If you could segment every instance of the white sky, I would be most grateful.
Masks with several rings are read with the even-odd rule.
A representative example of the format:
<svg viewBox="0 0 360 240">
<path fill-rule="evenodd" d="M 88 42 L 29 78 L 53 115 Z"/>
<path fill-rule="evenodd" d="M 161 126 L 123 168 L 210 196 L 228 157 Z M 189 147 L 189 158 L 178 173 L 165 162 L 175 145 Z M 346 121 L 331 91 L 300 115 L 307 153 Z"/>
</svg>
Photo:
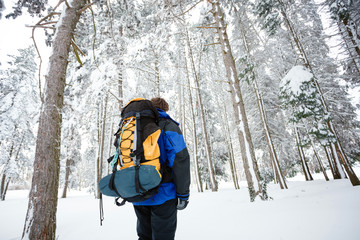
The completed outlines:
<svg viewBox="0 0 360 240">
<path fill-rule="evenodd" d="M 7 54 L 16 54 L 18 49 L 25 48 L 33 43 L 32 37 L 32 28 L 25 26 L 28 25 L 34 25 L 38 20 L 38 18 L 32 17 L 27 13 L 25 9 L 23 11 L 23 15 L 15 19 L 6 19 L 5 16 L 12 11 L 12 8 L 18 0 L 4 0 L 6 9 L 3 12 L 2 18 L 0 20 L 0 62 L 5 65 L 4 59 L 7 59 Z M 45 35 L 43 29 L 36 29 L 35 32 L 35 38 L 39 47 L 41 54 L 42 54 L 43 62 L 51 48 L 45 46 Z M 51 0 L 48 2 L 52 2 L 55 0 Z"/>
</svg>

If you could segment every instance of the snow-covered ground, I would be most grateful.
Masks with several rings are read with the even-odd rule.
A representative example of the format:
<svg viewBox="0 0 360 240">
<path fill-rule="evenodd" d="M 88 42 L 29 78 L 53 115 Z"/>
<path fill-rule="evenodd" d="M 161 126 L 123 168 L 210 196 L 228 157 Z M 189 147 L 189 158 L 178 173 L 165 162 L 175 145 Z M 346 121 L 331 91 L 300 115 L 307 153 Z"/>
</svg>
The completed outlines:
<svg viewBox="0 0 360 240">
<path fill-rule="evenodd" d="M 240 239 L 245 240 L 332 240 L 360 240 L 360 186 L 353 187 L 348 180 L 331 180 L 327 182 L 321 179 L 321 175 L 317 175 L 315 180 L 311 182 L 305 182 L 303 176 L 298 176 L 292 179 L 288 179 L 288 190 L 280 190 L 278 185 L 270 184 L 268 188 L 269 195 L 274 199 L 270 201 L 258 201 L 250 203 L 246 187 L 243 182 L 241 190 L 233 190 L 231 183 L 221 183 L 219 192 L 214 193 L 210 192 L 198 193 L 194 188 L 191 193 L 190 203 L 186 210 L 178 212 L 178 226 L 176 240 L 191 240 L 195 239 L 218 240 Z M 111 239 L 136 240 L 136 219 L 131 203 L 121 207 L 115 206 L 111 198 L 105 197 L 104 202 L 105 219 L 101 227 L 99 223 L 99 201 L 85 192 L 70 191 L 67 199 L 59 199 L 57 215 L 57 234 L 59 240 L 88 240 Z M 0 240 L 17 240 L 21 237 L 27 206 L 27 191 L 8 191 L 6 201 L 0 202 Z M 360 169 L 356 169 L 359 177 Z"/>
</svg>

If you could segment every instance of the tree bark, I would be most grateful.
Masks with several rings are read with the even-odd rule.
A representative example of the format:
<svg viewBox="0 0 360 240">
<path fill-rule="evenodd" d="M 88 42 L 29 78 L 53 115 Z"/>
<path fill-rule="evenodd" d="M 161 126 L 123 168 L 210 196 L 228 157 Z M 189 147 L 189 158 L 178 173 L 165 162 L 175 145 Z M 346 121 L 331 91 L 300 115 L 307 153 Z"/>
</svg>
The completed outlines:
<svg viewBox="0 0 360 240">
<path fill-rule="evenodd" d="M 0 183 L 0 200 L 3 201 L 5 200 L 5 196 L 6 180 L 7 178 L 5 173 L 4 172 L 1 176 Z"/>
<path fill-rule="evenodd" d="M 96 171 L 97 173 L 97 177 L 95 182 L 96 188 L 96 192 L 95 196 L 97 199 L 100 198 L 100 190 L 98 186 L 98 183 L 102 177 L 103 173 L 104 152 L 105 145 L 106 125 L 107 110 L 108 100 L 108 94 L 106 94 L 104 102 L 104 108 L 101 110 L 103 111 L 102 118 L 101 122 L 99 126 L 99 150 L 97 162 L 97 167 Z"/>
<path fill-rule="evenodd" d="M 332 173 L 334 179 L 339 179 L 341 178 L 338 172 L 336 170 L 335 172 L 334 164 L 331 157 L 330 156 L 329 150 L 328 150 L 327 146 L 323 146 L 326 156 L 328 160 L 330 169 Z"/>
<path fill-rule="evenodd" d="M 218 96 L 217 101 L 218 105 L 223 111 L 222 115 L 223 117 L 223 122 L 227 124 L 225 124 L 226 131 L 225 136 L 226 134 L 226 142 L 228 147 L 229 161 L 230 169 L 235 189 L 240 189 L 237 171 L 235 161 L 235 156 L 232 142 L 231 135 L 229 120 L 228 111 L 227 111 L 225 99 L 223 95 L 222 94 L 220 100 Z M 216 74 L 219 76 L 221 75 L 220 73 L 218 61 L 218 57 L 216 51 L 217 49 L 214 48 L 214 62 L 216 70 Z M 215 88 L 217 87 L 219 86 L 215 86 Z"/>
<path fill-rule="evenodd" d="M 189 97 L 189 101 L 190 103 L 189 105 L 191 116 L 192 133 L 193 145 L 193 152 L 194 166 L 196 183 L 197 183 L 198 192 L 203 192 L 203 186 L 199 169 L 198 149 L 196 125 L 195 120 L 195 115 L 194 111 L 193 98 L 190 86 L 190 79 L 188 67 L 187 62 L 186 52 L 184 52 L 185 70 L 187 82 L 187 89 Z"/>
<path fill-rule="evenodd" d="M 303 149 L 301 145 L 301 141 L 298 129 L 297 127 L 294 128 L 296 137 L 296 143 L 298 150 L 299 155 L 302 166 L 303 171 L 305 176 L 306 181 L 312 181 L 313 179 L 313 178 L 310 172 Z"/>
<path fill-rule="evenodd" d="M 329 178 L 328 177 L 325 169 L 319 155 L 318 154 L 316 150 L 315 145 L 313 141 L 310 136 L 309 136 L 311 143 L 313 150 L 315 156 L 319 164 L 319 166 L 321 170 L 323 173 L 324 177 L 326 181 L 329 181 Z M 309 133 L 307 134 L 309 135 Z"/>
<path fill-rule="evenodd" d="M 288 188 L 284 177 L 282 173 L 277 155 L 272 139 L 268 123 L 267 117 L 263 100 L 257 83 L 257 74 L 254 69 L 250 72 L 252 73 L 254 77 L 251 82 L 255 94 L 260 115 L 263 127 L 265 137 L 268 147 L 270 157 L 275 174 L 276 178 L 277 179 L 281 189 L 286 189 Z M 241 26 L 240 28 L 242 36 L 243 44 L 247 53 L 251 60 L 251 54 L 245 33 L 244 28 Z"/>
<path fill-rule="evenodd" d="M 69 158 L 68 157 L 66 161 L 65 172 L 65 178 L 63 192 L 61 198 L 66 198 L 67 194 L 67 192 L 69 180 L 71 165 L 71 161 L 73 161 Z"/>
<path fill-rule="evenodd" d="M 232 144 L 231 133 L 228 118 L 229 120 L 228 116 L 225 102 L 223 102 L 223 112 L 224 112 L 223 116 L 224 116 L 223 120 L 225 124 L 226 132 L 226 142 L 228 146 L 229 160 L 230 168 L 232 177 L 234 184 L 235 189 L 240 189 L 239 183 L 238 180 L 237 172 L 236 168 L 234 152 Z"/>
<path fill-rule="evenodd" d="M 52 54 L 50 58 L 48 72 L 46 76 L 45 93 L 41 111 L 37 139 L 32 184 L 29 196 L 29 203 L 23 232 L 22 239 L 36 239 L 40 240 L 51 239 L 55 239 L 56 223 L 56 216 L 58 197 L 58 193 L 60 162 L 61 128 L 65 81 L 68 59 L 72 36 L 81 14 L 79 11 L 85 4 L 85 0 L 73 0 L 70 6 L 65 8 L 61 15 L 58 23 L 55 37 L 53 43 Z"/>
<path fill-rule="evenodd" d="M 159 58 L 157 54 L 154 55 L 155 58 L 154 67 L 155 80 L 156 90 L 155 88 L 156 92 L 156 96 L 159 97 L 160 97 L 160 81 L 159 64 Z"/>
<path fill-rule="evenodd" d="M 212 3 L 212 12 L 215 18 L 217 31 L 221 47 L 227 77 L 230 85 L 233 104 L 235 114 L 236 128 L 238 132 L 239 142 L 240 140 L 241 153 L 250 196 L 250 201 L 254 201 L 257 195 L 263 200 L 269 199 L 268 198 L 266 191 L 261 180 L 260 174 L 255 156 L 255 154 L 245 108 L 243 100 L 238 76 L 234 59 L 228 37 L 226 31 L 226 26 L 224 20 L 224 16 L 219 3 L 220 2 L 216 1 Z"/>
<path fill-rule="evenodd" d="M 202 98 L 200 93 L 200 89 L 198 75 L 196 71 L 195 65 L 192 52 L 192 48 L 191 48 L 189 35 L 187 29 L 186 31 L 187 43 L 188 47 L 191 66 L 193 72 L 193 76 L 195 85 L 196 93 L 199 104 L 199 110 L 202 129 L 204 143 L 207 160 L 208 169 L 210 181 L 210 186 L 212 191 L 217 191 L 218 185 L 217 187 L 217 183 L 215 179 L 215 172 L 212 160 L 210 145 L 210 144 L 207 132 L 207 127 L 205 117 L 205 113 L 203 107 Z"/>
</svg>

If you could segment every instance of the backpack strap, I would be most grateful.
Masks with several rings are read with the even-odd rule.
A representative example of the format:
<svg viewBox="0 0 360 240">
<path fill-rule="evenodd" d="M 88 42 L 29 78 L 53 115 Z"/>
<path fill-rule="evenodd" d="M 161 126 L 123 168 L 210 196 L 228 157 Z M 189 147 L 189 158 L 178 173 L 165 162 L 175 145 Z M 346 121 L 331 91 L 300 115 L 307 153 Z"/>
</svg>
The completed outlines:
<svg viewBox="0 0 360 240">
<path fill-rule="evenodd" d="M 143 153 L 144 151 L 141 139 L 141 133 L 142 129 L 141 122 L 140 120 L 142 116 L 141 112 L 137 112 L 136 115 L 136 120 L 134 138 L 134 143 L 133 141 L 134 146 L 133 151 L 129 156 L 133 157 L 133 161 L 135 166 L 135 182 L 136 192 L 140 194 L 140 190 L 145 191 L 147 191 L 141 186 L 139 178 L 139 173 L 141 158 L 143 157 Z"/>
</svg>

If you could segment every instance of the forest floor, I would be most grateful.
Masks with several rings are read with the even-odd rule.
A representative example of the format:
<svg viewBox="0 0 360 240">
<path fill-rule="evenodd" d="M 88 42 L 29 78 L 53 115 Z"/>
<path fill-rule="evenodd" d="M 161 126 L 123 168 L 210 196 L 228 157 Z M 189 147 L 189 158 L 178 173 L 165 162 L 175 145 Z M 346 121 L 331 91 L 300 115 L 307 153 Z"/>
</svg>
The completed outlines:
<svg viewBox="0 0 360 240">
<path fill-rule="evenodd" d="M 317 173 L 314 181 L 306 182 L 301 175 L 288 180 L 288 190 L 281 190 L 278 185 L 268 184 L 268 192 L 273 200 L 250 203 L 246 183 L 242 181 L 240 190 L 234 190 L 231 183 L 221 183 L 218 192 L 205 191 L 204 193 L 199 193 L 192 188 L 189 206 L 184 210 L 178 212 L 178 223 L 176 240 L 231 240 L 235 239 L 248 240 L 336 240 L 340 239 L 353 240 L 360 240 L 360 186 L 353 187 L 349 180 L 331 180 L 327 182 Z M 57 235 L 59 240 L 101 240 L 108 239 L 136 240 L 136 219 L 131 203 L 121 207 L 114 206 L 112 198 L 104 197 L 104 204 L 105 218 L 102 227 L 99 221 L 99 201 L 85 191 L 77 191 L 71 190 L 66 199 L 59 199 L 57 214 Z M 0 240 L 20 240 L 28 203 L 26 190 L 13 190 L 8 192 L 6 200 L 0 203 Z M 360 176 L 360 168 L 356 168 L 357 175 Z"/>
</svg>

